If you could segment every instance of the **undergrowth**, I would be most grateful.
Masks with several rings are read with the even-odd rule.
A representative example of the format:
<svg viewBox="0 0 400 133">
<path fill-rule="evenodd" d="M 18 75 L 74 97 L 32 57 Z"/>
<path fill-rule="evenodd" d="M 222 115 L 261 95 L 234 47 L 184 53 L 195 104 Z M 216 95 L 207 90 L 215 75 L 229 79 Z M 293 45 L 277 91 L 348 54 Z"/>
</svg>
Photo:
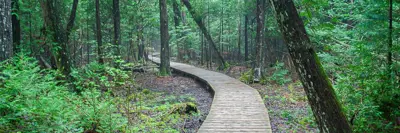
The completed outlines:
<svg viewBox="0 0 400 133">
<path fill-rule="evenodd" d="M 197 109 L 194 99 L 188 96 L 175 97 L 177 96 L 166 97 L 158 92 L 153 92 L 147 89 L 143 89 L 135 83 L 130 74 L 120 69 L 94 63 L 89 64 L 82 68 L 73 70 L 74 83 L 79 92 L 68 89 L 66 82 L 55 78 L 60 75 L 56 70 L 41 69 L 38 65 L 35 59 L 22 55 L 18 55 L 8 62 L 0 63 L 0 132 L 185 132 L 183 124 L 186 118 L 200 114 Z"/>
</svg>

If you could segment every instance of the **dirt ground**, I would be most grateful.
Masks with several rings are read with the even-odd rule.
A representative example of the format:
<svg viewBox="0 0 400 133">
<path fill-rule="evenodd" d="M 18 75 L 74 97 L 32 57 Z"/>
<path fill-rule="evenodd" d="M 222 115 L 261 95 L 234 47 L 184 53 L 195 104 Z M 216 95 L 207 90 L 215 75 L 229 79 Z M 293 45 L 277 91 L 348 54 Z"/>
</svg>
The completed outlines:
<svg viewBox="0 0 400 133">
<path fill-rule="evenodd" d="M 189 77 L 185 77 L 185 76 L 174 73 L 169 77 L 158 77 L 153 71 L 149 73 L 135 73 L 136 77 L 136 82 L 140 84 L 141 86 L 157 92 L 163 92 L 167 95 L 176 95 L 174 96 L 188 95 L 191 97 L 195 98 L 197 108 L 200 112 L 200 116 L 192 116 L 185 121 L 182 125 L 183 125 L 186 132 L 196 132 L 199 128 L 207 116 L 210 109 L 213 97 L 206 86 L 193 79 Z"/>
</svg>

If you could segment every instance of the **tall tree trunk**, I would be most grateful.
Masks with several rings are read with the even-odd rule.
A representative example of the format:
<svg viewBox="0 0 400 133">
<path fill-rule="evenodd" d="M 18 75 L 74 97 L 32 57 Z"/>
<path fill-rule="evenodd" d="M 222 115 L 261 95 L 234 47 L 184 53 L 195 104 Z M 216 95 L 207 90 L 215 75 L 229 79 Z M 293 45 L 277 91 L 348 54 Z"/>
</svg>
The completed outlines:
<svg viewBox="0 0 400 133">
<path fill-rule="evenodd" d="M 76 16 L 77 7 L 79 2 L 79 0 L 74 0 L 73 3 L 72 9 L 70 15 L 67 26 L 66 33 L 67 41 L 69 41 L 69 36 L 71 32 L 74 25 L 75 20 Z"/>
<path fill-rule="evenodd" d="M 90 48 L 91 46 L 90 43 L 91 45 L 90 40 L 89 23 L 89 15 L 87 15 L 86 22 L 87 30 L 86 28 L 87 43 L 87 64 L 91 63 L 90 62 Z M 89 11 L 89 3 L 87 5 L 87 9 L 85 10 Z"/>
<path fill-rule="evenodd" d="M 12 21 L 13 41 L 14 45 L 13 46 L 13 51 L 14 53 L 18 53 L 20 48 L 21 36 L 21 32 L 20 21 L 18 17 L 19 11 L 19 4 L 18 0 L 12 0 L 12 17 Z"/>
<path fill-rule="evenodd" d="M 168 16 L 166 0 L 159 0 L 160 16 L 160 27 L 161 45 L 161 58 L 160 71 L 160 75 L 162 76 L 166 76 L 170 75 L 170 65 L 169 52 L 170 52 L 169 47 L 169 43 L 168 24 Z"/>
<path fill-rule="evenodd" d="M 113 12 L 114 20 L 113 18 L 114 22 L 114 38 L 113 43 L 115 46 L 114 55 L 116 56 L 120 56 L 121 53 L 120 52 L 121 39 L 120 32 L 120 11 L 119 0 L 113 0 Z"/>
<path fill-rule="evenodd" d="M 257 10 L 256 18 L 257 23 L 256 40 L 256 52 L 255 56 L 256 56 L 255 70 L 254 81 L 260 81 L 261 78 L 263 74 L 262 71 L 263 71 L 262 54 L 263 43 L 264 23 L 264 1 L 266 0 L 257 0 L 257 7 L 256 12 Z"/>
<path fill-rule="evenodd" d="M 100 11 L 100 4 L 99 0 L 95 0 L 96 4 L 95 2 L 96 12 L 96 34 L 98 47 L 97 51 L 98 55 L 98 61 L 100 64 L 104 64 L 104 62 L 102 50 L 102 37 L 101 28 Z"/>
<path fill-rule="evenodd" d="M 238 22 L 239 20 L 238 29 L 238 48 L 237 59 L 240 60 L 241 54 L 241 16 L 237 17 L 239 18 Z"/>
<path fill-rule="evenodd" d="M 173 4 L 174 17 L 175 29 L 177 38 L 180 38 L 182 33 L 178 32 L 178 28 L 180 24 L 180 22 L 182 19 L 181 13 L 178 2 L 176 0 L 172 0 Z M 178 40 L 176 48 L 177 50 L 177 58 L 178 60 L 182 60 L 182 58 L 180 46 L 180 42 Z"/>
<path fill-rule="evenodd" d="M 12 57 L 13 53 L 13 44 L 12 25 L 12 19 L 11 11 L 12 7 L 11 0 L 1 0 L 0 5 L 0 12 L 1 16 L 0 17 L 0 62 L 1 62 L 8 59 Z"/>
<path fill-rule="evenodd" d="M 189 2 L 189 0 L 182 0 L 185 5 L 193 17 L 195 21 L 200 28 L 204 35 L 208 41 L 209 43 L 217 54 L 219 63 L 220 63 L 221 67 L 221 68 L 225 68 L 225 61 L 222 56 L 220 52 L 218 50 L 211 36 L 202 22 L 202 17 L 197 14 L 195 10 L 195 8 L 194 10 Z"/>
<path fill-rule="evenodd" d="M 391 73 L 391 67 L 393 63 L 392 56 L 393 38 L 392 33 L 393 35 L 393 14 L 392 16 L 393 12 L 393 0 L 389 0 L 389 35 L 388 42 L 389 40 L 388 45 L 388 53 L 387 57 L 388 65 Z"/>
<path fill-rule="evenodd" d="M 292 0 L 269 0 L 273 5 L 276 12 L 277 20 L 293 62 L 299 75 L 313 112 L 321 132 L 334 133 L 340 132 L 343 133 L 352 132 L 351 128 L 345 116 L 342 111 L 341 106 L 336 97 L 332 86 L 323 68 L 306 32 L 303 22 L 299 16 Z"/>
<path fill-rule="evenodd" d="M 56 65 L 59 70 L 68 78 L 68 80 L 72 81 L 72 77 L 70 76 L 71 70 L 71 61 L 69 55 L 68 43 L 66 31 L 63 27 L 62 22 L 61 14 L 62 14 L 60 6 L 61 7 L 62 6 L 60 2 L 56 0 L 42 0 L 40 1 L 42 6 L 45 20 L 45 24 L 47 28 L 49 28 L 52 34 L 53 40 L 60 48 L 57 49 L 55 56 Z"/>
<path fill-rule="evenodd" d="M 248 35 L 248 27 L 249 29 L 248 24 L 248 15 L 246 15 L 245 18 L 244 33 L 245 44 L 244 48 L 245 46 L 245 52 L 244 50 L 245 54 L 245 61 L 248 61 L 249 59 L 249 54 L 248 49 L 249 51 L 248 46 L 249 48 Z"/>
</svg>

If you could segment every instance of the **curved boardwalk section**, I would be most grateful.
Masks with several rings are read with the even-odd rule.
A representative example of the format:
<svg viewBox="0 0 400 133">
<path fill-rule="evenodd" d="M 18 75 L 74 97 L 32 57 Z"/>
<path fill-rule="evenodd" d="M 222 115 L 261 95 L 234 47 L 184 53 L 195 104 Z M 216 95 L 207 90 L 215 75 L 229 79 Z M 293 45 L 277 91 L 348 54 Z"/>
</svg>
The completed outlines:
<svg viewBox="0 0 400 133">
<path fill-rule="evenodd" d="M 200 133 L 232 132 L 271 132 L 271 128 L 269 119 L 268 112 L 257 90 L 235 79 L 223 74 L 195 67 L 190 65 L 179 63 L 171 62 L 170 65 L 172 69 L 185 73 L 200 79 L 209 85 L 214 90 L 214 97 L 209 114 L 198 131 Z M 148 57 L 154 62 L 159 63 L 159 58 L 153 57 Z"/>
</svg>

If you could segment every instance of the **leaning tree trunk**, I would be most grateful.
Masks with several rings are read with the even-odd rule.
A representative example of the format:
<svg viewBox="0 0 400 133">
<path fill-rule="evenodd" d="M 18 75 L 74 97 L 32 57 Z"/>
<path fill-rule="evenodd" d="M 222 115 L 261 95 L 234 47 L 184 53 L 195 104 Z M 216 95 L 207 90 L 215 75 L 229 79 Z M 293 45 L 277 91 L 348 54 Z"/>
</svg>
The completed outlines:
<svg viewBox="0 0 400 133">
<path fill-rule="evenodd" d="M 1 62 L 8 59 L 12 57 L 13 53 L 13 46 L 12 29 L 11 2 L 11 0 L 1 0 L 0 5 L 0 12 L 1 16 L 0 17 L 0 62 Z"/>
<path fill-rule="evenodd" d="M 13 44 L 14 42 L 13 48 L 13 52 L 15 53 L 19 52 L 21 39 L 21 34 L 20 19 L 18 17 L 19 8 L 19 4 L 18 0 L 12 0 L 12 6 L 13 10 L 12 17 L 12 27 L 13 35 L 12 33 L 13 39 Z"/>
<path fill-rule="evenodd" d="M 169 47 L 169 43 L 168 24 L 168 18 L 166 0 L 159 0 L 160 16 L 160 26 L 161 44 L 161 56 L 160 71 L 160 75 L 162 76 L 166 76 L 170 75 L 170 65 L 169 52 L 170 52 Z"/>
<path fill-rule="evenodd" d="M 99 0 L 97 0 L 95 1 L 96 13 L 96 35 L 98 47 L 97 49 L 98 57 L 98 61 L 100 64 L 104 64 L 104 61 L 102 51 L 102 39 L 101 28 L 100 11 L 100 5 Z"/>
<path fill-rule="evenodd" d="M 277 20 L 281 31 L 285 40 L 293 62 L 299 75 L 313 112 L 321 132 L 334 133 L 341 133 L 352 132 L 351 128 L 344 114 L 343 114 L 341 106 L 336 97 L 333 88 L 322 67 L 317 55 L 312 46 L 309 38 L 306 32 L 303 22 L 299 16 L 292 0 L 269 0 L 273 5 L 276 12 Z"/>
<path fill-rule="evenodd" d="M 202 21 L 202 17 L 197 14 L 195 10 L 195 8 L 194 10 L 189 2 L 189 0 L 182 0 L 185 5 L 191 14 L 197 24 L 200 28 L 206 38 L 211 46 L 212 46 L 213 50 L 217 53 L 217 56 L 220 64 L 223 68 L 227 67 L 225 65 L 225 61 L 222 56 L 220 52 L 218 50 L 211 36 L 204 25 Z"/>
</svg>

